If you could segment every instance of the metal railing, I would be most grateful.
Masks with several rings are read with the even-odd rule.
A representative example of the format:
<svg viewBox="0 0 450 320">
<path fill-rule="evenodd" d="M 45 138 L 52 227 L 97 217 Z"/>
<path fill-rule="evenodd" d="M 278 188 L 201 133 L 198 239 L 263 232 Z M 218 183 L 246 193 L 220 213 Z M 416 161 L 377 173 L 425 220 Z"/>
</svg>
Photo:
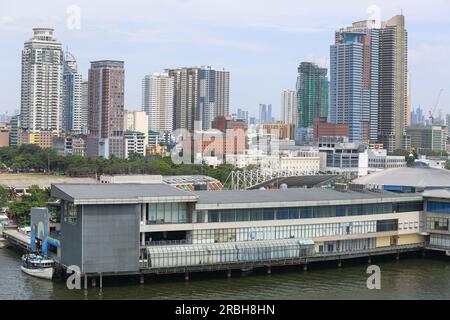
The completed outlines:
<svg viewBox="0 0 450 320">
<path fill-rule="evenodd" d="M 161 241 L 146 241 L 145 244 L 147 246 L 157 246 L 174 245 L 183 245 L 192 244 L 190 241 L 186 240 L 165 240 Z"/>
<path fill-rule="evenodd" d="M 255 267 L 269 265 L 289 265 L 300 264 L 317 261 L 324 261 L 356 258 L 364 256 L 373 256 L 387 254 L 392 254 L 412 251 L 413 250 L 425 248 L 425 242 L 421 242 L 415 244 L 395 245 L 370 249 L 350 250 L 339 252 L 328 252 L 300 255 L 295 257 L 260 259 L 231 261 L 227 263 L 221 262 L 214 264 L 183 265 L 175 266 L 151 267 L 148 260 L 140 260 L 140 267 L 143 269 L 154 270 L 156 273 L 158 269 L 163 270 L 168 273 L 173 273 L 173 270 L 184 269 L 189 270 L 210 270 L 207 268 L 219 269 L 237 267 L 242 265 Z M 176 253 L 172 253 L 172 256 L 176 256 Z"/>
</svg>

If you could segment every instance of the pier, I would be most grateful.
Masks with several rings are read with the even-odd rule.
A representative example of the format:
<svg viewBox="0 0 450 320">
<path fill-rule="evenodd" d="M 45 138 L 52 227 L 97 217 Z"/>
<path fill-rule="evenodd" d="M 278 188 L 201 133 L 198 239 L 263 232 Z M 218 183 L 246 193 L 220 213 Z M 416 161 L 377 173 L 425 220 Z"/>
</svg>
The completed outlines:
<svg viewBox="0 0 450 320">
<path fill-rule="evenodd" d="M 285 266 L 293 266 L 297 265 L 302 266 L 305 271 L 309 263 L 319 262 L 334 261 L 338 262 L 338 267 L 342 267 L 342 260 L 347 260 L 361 258 L 367 258 L 371 263 L 374 256 L 395 255 L 398 259 L 402 253 L 425 251 L 425 243 L 418 243 L 416 244 L 400 245 L 378 248 L 343 252 L 323 253 L 317 253 L 309 256 L 275 260 L 264 260 L 248 262 L 243 262 L 219 264 L 184 266 L 165 268 L 152 268 L 147 266 L 146 263 L 141 263 L 141 268 L 140 273 L 161 275 L 166 274 L 184 273 L 187 274 L 194 272 L 227 271 L 227 275 L 231 274 L 231 270 L 243 269 L 242 270 L 258 268 L 267 268 L 271 270 L 272 267 Z M 268 271 L 268 275 L 272 272 Z"/>
<path fill-rule="evenodd" d="M 26 252 L 31 251 L 31 243 L 30 236 L 20 232 L 16 229 L 5 229 L 3 232 L 3 238 L 7 241 L 9 245 L 13 246 L 21 250 Z"/>
</svg>

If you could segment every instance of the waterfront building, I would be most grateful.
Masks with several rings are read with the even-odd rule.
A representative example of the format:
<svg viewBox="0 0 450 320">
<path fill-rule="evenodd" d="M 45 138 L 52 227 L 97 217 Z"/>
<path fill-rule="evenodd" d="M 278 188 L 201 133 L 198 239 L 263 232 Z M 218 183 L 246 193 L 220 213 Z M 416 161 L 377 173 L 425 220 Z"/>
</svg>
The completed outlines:
<svg viewBox="0 0 450 320">
<path fill-rule="evenodd" d="M 297 87 L 297 102 L 298 122 L 295 124 L 300 128 L 311 128 L 314 120 L 318 117 L 328 117 L 329 101 L 329 84 L 327 76 L 328 69 L 319 67 L 317 64 L 309 62 L 302 62 L 298 68 Z"/>
<path fill-rule="evenodd" d="M 281 105 L 282 121 L 287 124 L 292 124 L 297 125 L 298 122 L 297 117 L 298 113 L 297 106 L 297 92 L 293 90 L 284 90 L 281 95 Z"/>
<path fill-rule="evenodd" d="M 148 115 L 144 118 L 148 119 L 148 129 L 157 132 L 171 132 L 174 128 L 173 117 L 174 119 L 174 78 L 170 77 L 168 73 L 153 73 L 155 74 L 145 76 L 142 82 L 142 110 Z"/>
<path fill-rule="evenodd" d="M 87 110 L 83 108 L 82 101 L 83 84 L 82 75 L 78 73 L 78 69 L 76 60 L 72 54 L 66 51 L 64 55 L 63 78 L 63 88 L 62 111 L 62 121 L 63 123 L 62 130 L 67 133 L 81 134 L 83 130 L 86 130 L 87 123 L 84 121 L 88 118 L 86 114 Z"/>
<path fill-rule="evenodd" d="M 50 248 L 49 254 L 57 255 L 61 265 L 80 265 L 82 275 L 102 275 L 177 272 L 181 267 L 183 272 L 207 270 L 212 267 L 222 266 L 225 270 L 241 268 L 245 265 L 259 266 L 261 261 L 269 264 L 285 261 L 296 261 L 303 258 L 336 253 L 343 255 L 355 252 L 387 251 L 405 246 L 421 248 L 425 240 L 422 231 L 423 198 L 418 194 L 396 194 L 387 192 L 355 191 L 340 192 L 335 190 L 317 189 L 256 190 L 248 191 L 184 191 L 165 184 L 153 183 L 149 184 L 110 184 L 80 185 L 66 184 L 52 185 L 51 195 L 60 201 L 61 224 L 53 235 L 60 245 L 58 250 Z"/>
<path fill-rule="evenodd" d="M 448 135 L 448 130 L 446 126 L 440 126 L 435 125 L 431 126 L 416 126 L 408 128 L 406 131 L 411 140 L 411 147 L 413 147 L 420 152 L 431 151 L 441 152 L 446 150 L 446 146 Z"/>
<path fill-rule="evenodd" d="M 63 58 L 62 46 L 53 36 L 54 29 L 46 28 L 33 28 L 34 36 L 29 41 L 25 42 L 22 57 L 21 96 L 20 129 L 29 133 L 38 133 L 41 131 L 61 132 L 63 123 L 62 118 Z"/>
<path fill-rule="evenodd" d="M 434 190 L 426 191 L 423 195 L 424 199 L 425 221 L 425 231 L 428 235 L 429 238 L 428 243 L 428 247 L 434 250 L 445 251 L 449 256 L 450 250 L 450 189 L 445 190 Z"/>
<path fill-rule="evenodd" d="M 88 126 L 89 132 L 87 142 L 87 156 L 100 156 L 106 158 L 113 156 L 120 158 L 124 158 L 124 142 L 123 138 L 124 126 L 124 62 L 120 61 L 105 60 L 92 62 L 89 72 L 89 122 Z"/>
</svg>

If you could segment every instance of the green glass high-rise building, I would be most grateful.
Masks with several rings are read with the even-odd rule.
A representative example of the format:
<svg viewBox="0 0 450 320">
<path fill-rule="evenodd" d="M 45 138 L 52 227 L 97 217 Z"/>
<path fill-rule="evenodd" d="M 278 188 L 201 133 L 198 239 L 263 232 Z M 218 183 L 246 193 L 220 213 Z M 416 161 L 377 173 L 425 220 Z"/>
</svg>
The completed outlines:
<svg viewBox="0 0 450 320">
<path fill-rule="evenodd" d="M 319 67 L 317 64 L 309 62 L 302 62 L 298 68 L 297 87 L 298 111 L 298 128 L 308 128 L 312 127 L 315 118 L 320 117 L 328 117 L 329 99 L 329 82 L 327 77 L 328 69 Z"/>
</svg>

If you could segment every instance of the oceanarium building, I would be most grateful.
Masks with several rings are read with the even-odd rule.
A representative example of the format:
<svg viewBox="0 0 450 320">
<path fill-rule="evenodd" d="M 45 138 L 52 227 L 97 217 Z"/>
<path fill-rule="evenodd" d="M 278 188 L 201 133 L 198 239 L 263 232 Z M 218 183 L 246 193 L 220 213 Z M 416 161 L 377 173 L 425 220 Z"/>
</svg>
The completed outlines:
<svg viewBox="0 0 450 320">
<path fill-rule="evenodd" d="M 361 256 L 369 256 L 386 252 L 396 253 L 405 248 L 413 250 L 423 249 L 437 221 L 440 243 L 444 246 L 448 238 L 448 220 L 444 213 L 435 220 L 429 220 L 429 231 L 424 226 L 424 195 L 415 193 L 394 193 L 380 190 L 340 191 L 329 189 L 291 189 L 236 191 L 184 191 L 166 184 L 126 184 L 52 184 L 51 195 L 58 200 L 50 210 L 52 218 L 49 230 L 38 233 L 35 240 L 64 267 L 77 265 L 83 275 L 188 272 L 192 271 L 241 269 L 262 266 L 294 264 L 304 264 L 318 258 L 331 257 L 335 259 L 357 253 Z M 32 215 L 32 229 L 41 222 L 34 220 Z"/>
</svg>

